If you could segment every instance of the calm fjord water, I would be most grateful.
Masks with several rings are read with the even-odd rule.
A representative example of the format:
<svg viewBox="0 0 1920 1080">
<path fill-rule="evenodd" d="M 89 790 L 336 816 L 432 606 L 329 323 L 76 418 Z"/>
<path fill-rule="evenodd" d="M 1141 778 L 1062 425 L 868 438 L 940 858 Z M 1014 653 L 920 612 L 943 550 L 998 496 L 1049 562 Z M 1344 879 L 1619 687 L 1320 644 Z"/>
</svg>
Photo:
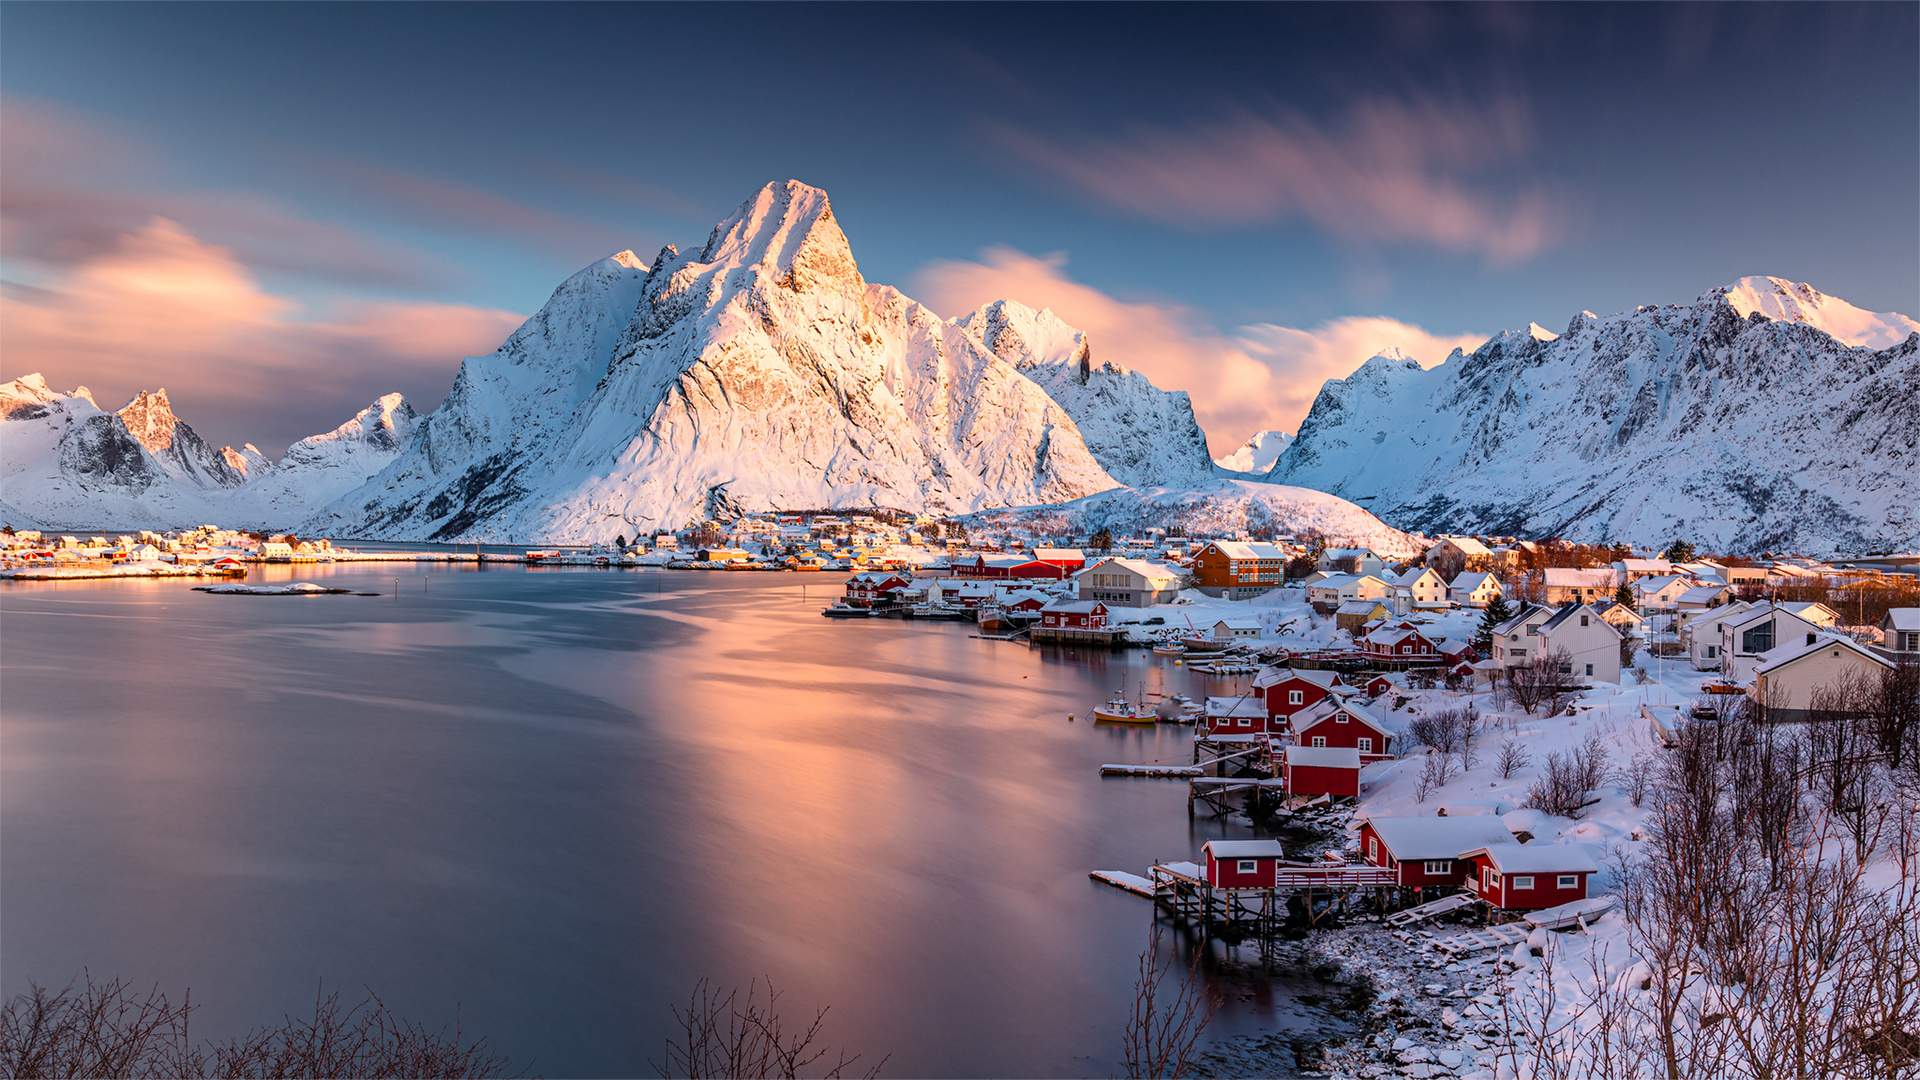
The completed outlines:
<svg viewBox="0 0 1920 1080">
<path fill-rule="evenodd" d="M 1137 954 L 1149 939 L 1149 904 L 1088 880 L 1089 868 L 1141 869 L 1154 857 L 1187 857 L 1227 825 L 1188 821 L 1181 783 L 1098 778 L 1100 762 L 1187 759 L 1187 729 L 1094 727 L 1083 718 L 1117 684 L 1199 693 L 1149 654 L 1068 653 L 972 639 L 963 625 L 823 620 L 817 613 L 841 576 L 415 568 L 377 565 L 256 570 L 250 581 L 313 580 L 385 596 L 249 597 L 192 593 L 189 581 L 0 585 L 0 992 L 69 981 L 82 970 L 194 992 L 201 1031 L 227 1034 L 310 1006 L 316 986 L 376 989 L 397 1011 L 438 1025 L 460 1008 L 464 1027 L 545 1076 L 651 1075 L 672 1021 L 669 1011 L 703 975 L 725 985 L 771 975 L 793 1014 L 830 1004 L 828 1037 L 904 1075 L 1108 1075 L 1115 1071 Z M 1316 1026 L 1285 981 L 1235 984 L 1215 1035 Z"/>
</svg>

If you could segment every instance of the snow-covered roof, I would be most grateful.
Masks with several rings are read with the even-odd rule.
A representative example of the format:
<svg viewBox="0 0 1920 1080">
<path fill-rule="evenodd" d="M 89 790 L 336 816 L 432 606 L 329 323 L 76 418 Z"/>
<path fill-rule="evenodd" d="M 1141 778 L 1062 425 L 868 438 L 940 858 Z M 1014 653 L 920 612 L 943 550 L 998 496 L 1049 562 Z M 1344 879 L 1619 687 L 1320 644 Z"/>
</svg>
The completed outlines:
<svg viewBox="0 0 1920 1080">
<path fill-rule="evenodd" d="M 1665 574 L 1671 571 L 1672 563 L 1665 559 L 1649 559 L 1629 558 L 1617 561 L 1613 565 L 1616 570 L 1628 573 L 1653 574 Z"/>
<path fill-rule="evenodd" d="M 1295 715 L 1292 720 L 1295 730 L 1304 737 L 1306 731 L 1324 722 L 1339 712 L 1344 712 L 1383 735 L 1391 736 L 1391 732 L 1370 712 L 1364 708 L 1330 696 Z"/>
<path fill-rule="evenodd" d="M 1466 572 L 1457 576 L 1448 588 L 1452 590 L 1470 593 L 1480 588 L 1486 583 L 1492 581 L 1497 588 L 1498 582 L 1491 573 L 1481 572 Z"/>
<path fill-rule="evenodd" d="M 1263 719 L 1268 715 L 1264 701 L 1256 697 L 1207 697 L 1205 707 L 1205 714 L 1209 717 L 1258 717 Z"/>
<path fill-rule="evenodd" d="M 1214 625 L 1215 629 L 1223 627 L 1233 630 L 1261 630 L 1261 625 L 1256 619 L 1219 619 Z"/>
<path fill-rule="evenodd" d="M 1596 601 L 1590 606 L 1595 613 L 1610 621 L 1623 618 L 1632 623 L 1639 623 L 1645 621 L 1633 609 L 1614 600 Z"/>
<path fill-rule="evenodd" d="M 1716 583 L 1712 584 L 1696 585 L 1689 588 L 1677 597 L 1677 602 L 1691 604 L 1707 604 L 1728 590 L 1728 585 Z"/>
<path fill-rule="evenodd" d="M 1357 770 L 1362 766 L 1358 749 L 1343 747 L 1320 747 L 1289 745 L 1283 749 L 1284 759 L 1288 765 L 1307 767 L 1349 768 Z"/>
<path fill-rule="evenodd" d="M 1920 608 L 1890 608 L 1881 625 L 1883 629 L 1899 632 L 1920 632 Z"/>
<path fill-rule="evenodd" d="M 1331 689 L 1340 684 L 1338 672 L 1309 669 L 1287 668 L 1268 668 L 1256 677 L 1253 685 L 1257 688 L 1263 688 L 1284 683 L 1296 679 L 1314 684 L 1326 689 Z"/>
<path fill-rule="evenodd" d="M 1284 852 L 1279 841 L 1270 839 L 1260 840 L 1216 840 L 1208 840 L 1203 846 L 1203 850 L 1210 851 L 1216 859 L 1269 858 L 1283 858 Z"/>
<path fill-rule="evenodd" d="M 1061 599 L 1056 599 L 1045 606 L 1042 610 L 1046 612 L 1057 613 L 1073 613 L 1086 614 L 1091 613 L 1097 608 L 1104 609 L 1104 605 L 1097 601 L 1077 601 Z"/>
<path fill-rule="evenodd" d="M 1033 559 L 1037 561 L 1058 562 L 1085 561 L 1082 549 L 1065 548 L 1035 548 L 1032 552 Z"/>
<path fill-rule="evenodd" d="M 1342 602 L 1336 610 L 1336 615 L 1369 615 L 1376 611 L 1385 608 L 1378 599 L 1357 599 Z"/>
<path fill-rule="evenodd" d="M 1892 667 L 1891 663 L 1847 637 L 1816 633 L 1812 642 L 1799 638 L 1760 655 L 1756 675 L 1773 673 L 1807 657 L 1831 648 L 1837 653 L 1844 649 L 1883 667 Z"/>
<path fill-rule="evenodd" d="M 1286 553 L 1274 544 L 1260 542 L 1243 542 L 1222 540 L 1212 542 L 1211 546 L 1230 559 L 1237 560 L 1286 560 Z"/>
<path fill-rule="evenodd" d="M 1492 632 L 1496 635 L 1512 634 L 1530 623 L 1537 626 L 1552 616 L 1552 610 L 1540 605 L 1525 602 L 1512 617 L 1496 626 Z"/>
<path fill-rule="evenodd" d="M 1490 844 L 1462 853 L 1462 857 L 1484 856 L 1500 874 L 1540 874 L 1597 872 L 1599 867 L 1586 847 L 1575 844 L 1518 844 L 1509 841 Z"/>
<path fill-rule="evenodd" d="M 1452 536 L 1442 536 L 1441 542 L 1449 544 L 1464 555 L 1471 556 L 1478 556 L 1491 554 L 1490 550 L 1481 542 L 1470 537 Z"/>
<path fill-rule="evenodd" d="M 1323 553 L 1327 559 L 1336 560 L 1345 558 L 1368 557 L 1379 559 L 1378 555 L 1368 548 L 1339 548 L 1335 549 L 1328 549 Z"/>
<path fill-rule="evenodd" d="M 1590 625 L 1603 626 L 1617 637 L 1621 635 L 1619 629 L 1599 616 L 1590 606 L 1578 603 L 1569 603 L 1561 607 L 1555 614 L 1539 627 L 1539 635 L 1550 636 L 1564 625 L 1572 625 L 1571 621 L 1574 615 L 1584 613 L 1590 617 Z"/>
<path fill-rule="evenodd" d="M 1601 588 L 1614 588 L 1617 580 L 1616 573 L 1612 568 L 1596 569 L 1546 568 L 1543 572 L 1543 580 L 1547 587 Z"/>
<path fill-rule="evenodd" d="M 1163 579 L 1177 579 L 1182 575 L 1178 569 L 1159 563 L 1120 557 L 1112 557 L 1088 566 L 1082 573 L 1090 572 L 1102 566 L 1118 566 L 1148 580 Z"/>
<path fill-rule="evenodd" d="M 1425 577 L 1431 574 L 1438 577 L 1432 569 L 1427 567 L 1411 567 L 1393 579 L 1393 584 L 1399 587 L 1410 587 L 1416 584 Z"/>
<path fill-rule="evenodd" d="M 1497 845 L 1519 847 L 1515 837 L 1498 818 L 1477 815 L 1465 817 L 1368 817 L 1365 823 L 1372 828 L 1395 859 L 1402 861 L 1415 861 L 1460 858 L 1464 852 Z"/>
</svg>

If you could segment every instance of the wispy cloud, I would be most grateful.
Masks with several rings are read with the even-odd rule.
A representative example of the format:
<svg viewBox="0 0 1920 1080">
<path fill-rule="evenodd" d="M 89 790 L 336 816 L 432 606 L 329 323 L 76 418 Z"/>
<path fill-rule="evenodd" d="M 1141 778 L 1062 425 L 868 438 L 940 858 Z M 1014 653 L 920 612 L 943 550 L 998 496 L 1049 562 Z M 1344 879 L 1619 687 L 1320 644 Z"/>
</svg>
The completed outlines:
<svg viewBox="0 0 1920 1080">
<path fill-rule="evenodd" d="M 140 389 L 167 387 L 185 418 L 215 442 L 253 441 L 274 453 L 294 439 L 332 428 L 380 393 L 398 389 L 427 409 L 437 402 L 462 357 L 491 351 L 523 318 L 510 312 L 436 303 L 384 301 L 340 303 L 318 313 L 264 288 L 231 249 L 203 241 L 173 221 L 158 217 L 53 280 L 31 289 L 9 288 L 0 298 L 0 346 L 11 375 L 40 370 L 57 386 L 90 385 L 106 407 Z"/>
<path fill-rule="evenodd" d="M 1208 326 L 1189 309 L 1173 304 L 1121 300 L 1066 276 L 1064 256 L 1035 257 L 1004 246 L 986 250 L 979 261 L 942 260 L 925 266 L 914 276 L 913 294 L 945 317 L 955 317 L 998 299 L 1014 299 L 1035 308 L 1049 308 L 1071 325 L 1087 333 L 1092 354 L 1142 372 L 1163 389 L 1187 390 L 1215 454 L 1226 454 L 1257 430 L 1296 431 L 1323 383 L 1329 378 L 1344 378 L 1369 357 L 1393 346 L 1430 367 L 1457 347 L 1471 349 L 1486 339 L 1484 334 L 1441 335 L 1386 317 L 1354 317 L 1328 321 L 1307 329 L 1255 323 L 1226 334 Z"/>
<path fill-rule="evenodd" d="M 1530 258 L 1557 243 L 1567 227 L 1569 206 L 1539 181 L 1501 185 L 1497 172 L 1523 159 L 1533 143 L 1527 109 L 1511 98 L 1486 106 L 1373 99 L 1354 104 L 1338 122 L 1323 125 L 1298 112 L 1239 110 L 1214 121 L 1178 127 L 1146 125 L 1113 137 L 1055 138 L 1009 124 L 989 129 L 1003 146 L 1054 178 L 1128 213 L 1179 226 L 1217 226 L 1298 219 L 1308 221 L 1346 240 L 1362 244 L 1409 243 L 1482 256 L 1491 264 L 1513 264 Z"/>
</svg>

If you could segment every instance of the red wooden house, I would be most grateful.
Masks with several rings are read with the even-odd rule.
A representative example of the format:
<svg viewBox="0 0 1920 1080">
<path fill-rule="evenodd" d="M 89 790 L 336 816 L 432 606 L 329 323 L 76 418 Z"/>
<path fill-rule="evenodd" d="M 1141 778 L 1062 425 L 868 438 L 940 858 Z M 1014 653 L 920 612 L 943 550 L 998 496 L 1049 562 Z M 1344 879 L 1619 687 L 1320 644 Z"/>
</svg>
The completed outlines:
<svg viewBox="0 0 1920 1080">
<path fill-rule="evenodd" d="M 1385 675 L 1375 675 L 1364 683 L 1361 689 L 1363 694 L 1369 698 L 1377 698 L 1400 687 Z"/>
<path fill-rule="evenodd" d="M 1062 600 L 1047 604 L 1041 610 L 1041 625 L 1048 628 L 1084 630 L 1101 630 L 1107 627 L 1108 610 L 1101 601 L 1066 601 Z"/>
<path fill-rule="evenodd" d="M 1374 715 L 1363 707 L 1334 699 L 1328 699 L 1291 717 L 1290 725 L 1297 743 L 1304 746 L 1346 748 L 1356 749 L 1364 763 L 1390 759 L 1392 735 Z"/>
<path fill-rule="evenodd" d="M 1462 858 L 1469 868 L 1465 886 L 1495 908 L 1511 910 L 1537 910 L 1588 898 L 1588 878 L 1599 870 L 1596 863 L 1583 846 L 1564 844 L 1525 844 L 1505 843 L 1485 845 L 1463 852 Z"/>
<path fill-rule="evenodd" d="M 1362 765 L 1358 751 L 1350 748 L 1306 747 L 1292 744 L 1282 749 L 1282 776 L 1286 791 L 1291 795 L 1327 795 L 1335 797 L 1359 797 L 1359 776 Z"/>
<path fill-rule="evenodd" d="M 1363 655 L 1371 660 L 1388 660 L 1439 663 L 1439 655 L 1434 643 L 1407 622 L 1394 623 L 1390 622 L 1366 634 L 1358 643 Z"/>
<path fill-rule="evenodd" d="M 891 573 L 881 572 L 862 572 L 847 579 L 844 598 L 850 606 L 867 607 L 894 599 L 893 593 L 910 585 L 909 579 Z"/>
<path fill-rule="evenodd" d="M 1252 735 L 1279 731 L 1285 721 L 1275 721 L 1269 716 L 1265 703 L 1257 697 L 1208 697 L 1203 708 L 1207 735 Z"/>
<path fill-rule="evenodd" d="M 954 577 L 976 580 L 1026 579 L 1031 580 L 1064 580 L 1070 573 L 1065 565 L 1016 555 L 978 555 L 971 561 L 956 561 L 951 564 Z"/>
<path fill-rule="evenodd" d="M 1463 853 L 1500 846 L 1519 847 L 1512 833 L 1495 816 L 1481 816 L 1416 818 L 1370 817 L 1361 824 L 1360 837 L 1362 856 L 1371 864 L 1396 870 L 1400 886 L 1426 888 L 1463 886 L 1472 867 Z"/>
<path fill-rule="evenodd" d="M 1343 683 L 1337 672 L 1284 668 L 1276 668 L 1263 672 L 1254 680 L 1254 687 L 1264 698 L 1269 716 L 1282 722 L 1300 712 L 1315 705 L 1330 696 L 1351 692 L 1352 688 Z M 1277 723 L 1273 726 L 1277 731 L 1284 723 Z"/>
<path fill-rule="evenodd" d="M 1278 864 L 1283 855 L 1282 845 L 1276 840 L 1209 840 L 1203 847 L 1203 868 L 1205 880 L 1215 888 L 1232 889 L 1244 888 L 1257 889 L 1274 888 L 1277 883 Z"/>
</svg>

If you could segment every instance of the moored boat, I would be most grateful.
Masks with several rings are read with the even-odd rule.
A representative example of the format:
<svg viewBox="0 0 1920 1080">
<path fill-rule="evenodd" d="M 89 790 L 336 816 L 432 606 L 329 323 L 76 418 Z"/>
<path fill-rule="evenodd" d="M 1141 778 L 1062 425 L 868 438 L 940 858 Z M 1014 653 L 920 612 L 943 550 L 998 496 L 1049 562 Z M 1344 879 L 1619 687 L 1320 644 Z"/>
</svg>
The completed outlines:
<svg viewBox="0 0 1920 1080">
<path fill-rule="evenodd" d="M 1157 723 L 1159 718 L 1154 710 L 1128 701 L 1122 694 L 1116 693 L 1102 705 L 1094 708 L 1093 713 L 1095 720 L 1129 723 Z"/>
</svg>

